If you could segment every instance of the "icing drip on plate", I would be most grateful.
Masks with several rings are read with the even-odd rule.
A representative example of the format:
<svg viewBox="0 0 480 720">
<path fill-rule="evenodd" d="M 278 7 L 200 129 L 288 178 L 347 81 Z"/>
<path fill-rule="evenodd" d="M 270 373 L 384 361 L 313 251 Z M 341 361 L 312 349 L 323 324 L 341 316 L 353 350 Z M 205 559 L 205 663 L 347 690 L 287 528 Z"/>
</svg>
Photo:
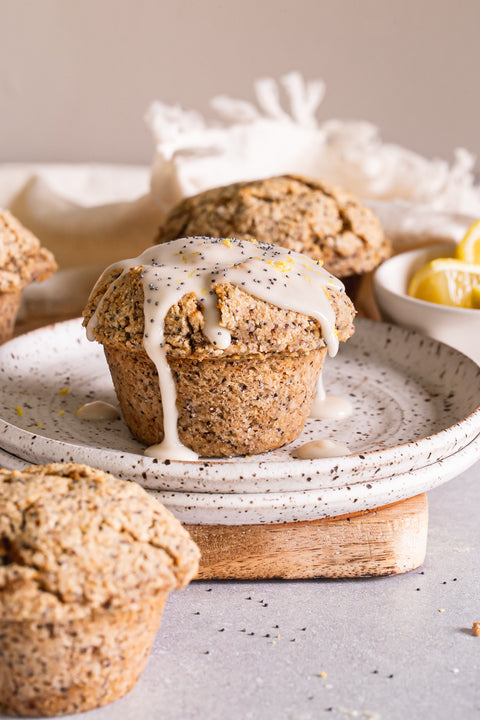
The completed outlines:
<svg viewBox="0 0 480 720">
<path fill-rule="evenodd" d="M 212 344 L 221 350 L 229 347 L 231 340 L 230 332 L 221 326 L 215 286 L 221 283 L 230 283 L 259 299 L 286 310 L 299 312 L 317 320 L 330 356 L 334 356 L 338 349 L 335 315 L 328 296 L 328 288 L 338 292 L 343 292 L 343 284 L 312 259 L 281 247 L 261 242 L 226 239 L 196 237 L 176 240 L 149 248 L 138 257 L 115 263 L 105 270 L 96 287 L 114 270 L 121 270 L 121 275 L 109 285 L 87 326 L 87 337 L 93 341 L 99 311 L 105 298 L 115 287 L 121 277 L 134 267 L 142 267 L 145 329 L 143 342 L 145 350 L 157 369 L 164 415 L 164 438 L 162 442 L 147 449 L 145 454 L 162 459 L 195 460 L 198 456 L 182 444 L 178 436 L 175 383 L 168 363 L 164 332 L 165 318 L 169 309 L 186 294 L 194 293 L 203 306 L 204 325 L 203 333 Z"/>
<path fill-rule="evenodd" d="M 120 418 L 120 413 L 118 409 L 109 403 L 97 400 L 84 404 L 75 410 L 75 414 L 80 420 L 97 421 L 105 420 L 106 421 L 118 419 Z"/>
<path fill-rule="evenodd" d="M 338 395 L 326 394 L 323 383 L 322 370 L 318 379 L 314 396 L 311 404 L 309 416 L 314 419 L 342 419 L 349 416 L 353 413 L 353 406 L 347 398 Z"/>
<path fill-rule="evenodd" d="M 311 441 L 302 445 L 292 452 L 292 456 L 299 459 L 314 459 L 343 456 L 350 454 L 348 448 L 345 444 L 329 439 L 322 439 L 324 440 Z"/>
</svg>

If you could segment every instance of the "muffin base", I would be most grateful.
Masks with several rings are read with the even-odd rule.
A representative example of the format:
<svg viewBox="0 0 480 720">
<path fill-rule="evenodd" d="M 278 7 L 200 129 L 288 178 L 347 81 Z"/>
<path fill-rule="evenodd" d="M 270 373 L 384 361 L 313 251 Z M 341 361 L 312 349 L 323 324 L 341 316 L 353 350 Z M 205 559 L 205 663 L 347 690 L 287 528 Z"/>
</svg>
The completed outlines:
<svg viewBox="0 0 480 720">
<path fill-rule="evenodd" d="M 275 353 L 257 356 L 195 359 L 169 357 L 168 361 L 174 377 L 177 391 L 178 431 L 181 442 L 203 457 L 223 457 L 262 453 L 292 442 L 301 432 L 307 419 L 317 380 L 326 355 L 326 348 L 320 348 L 311 352 L 296 355 Z M 136 439 L 148 445 L 159 443 L 163 438 L 163 412 L 157 371 L 153 363 L 144 351 L 129 350 L 109 344 L 103 345 L 125 422 Z"/>
<path fill-rule="evenodd" d="M 143 599 L 137 609 L 96 612 L 93 616 L 63 623 L 55 622 L 51 623 L 31 621 L 12 622 L 0 621 L 0 711 L 10 715 L 33 716 L 43 715 L 48 716 L 80 712 L 102 706 L 121 697 L 131 690 L 145 667 L 160 621 L 167 594 L 163 593 L 151 598 Z"/>
<path fill-rule="evenodd" d="M 16 292 L 0 293 L 0 344 L 4 343 L 12 338 L 15 324 L 21 300 L 21 291 Z"/>
</svg>

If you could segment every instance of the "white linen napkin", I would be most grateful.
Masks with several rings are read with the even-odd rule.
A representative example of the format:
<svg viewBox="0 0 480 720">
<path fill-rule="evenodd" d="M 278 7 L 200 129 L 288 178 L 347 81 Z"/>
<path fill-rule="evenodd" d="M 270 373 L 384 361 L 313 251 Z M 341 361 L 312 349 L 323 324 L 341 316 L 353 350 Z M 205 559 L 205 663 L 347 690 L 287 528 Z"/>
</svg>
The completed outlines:
<svg viewBox="0 0 480 720">
<path fill-rule="evenodd" d="M 154 203 L 149 190 L 150 172 L 148 167 L 93 165 L 19 165 L 0 166 L 0 206 L 7 207 L 54 253 L 60 270 L 47 281 L 27 287 L 23 294 L 19 320 L 27 324 L 30 319 L 35 325 L 35 318 L 70 317 L 81 313 L 95 280 L 106 266 L 119 259 L 136 256 L 151 244 L 164 215 Z"/>
<path fill-rule="evenodd" d="M 411 203 L 435 210 L 480 217 L 480 185 L 475 185 L 473 171 L 475 159 L 466 149 L 457 148 L 451 167 L 445 160 L 429 160 L 398 145 L 382 142 L 377 128 L 368 122 L 335 120 L 318 121 L 317 114 L 325 93 L 325 84 L 321 81 L 305 82 L 299 73 L 290 73 L 281 78 L 280 85 L 270 78 L 258 80 L 255 84 L 257 104 L 222 96 L 214 97 L 210 103 L 217 117 L 209 122 L 197 112 L 169 106 L 157 100 L 150 107 L 145 117 L 154 137 L 156 152 L 152 175 L 152 192 L 155 200 L 165 213 L 180 199 L 206 189 L 241 180 L 250 180 L 285 173 L 299 173 L 333 183 L 353 192 L 365 200 Z M 282 106 L 282 91 L 287 109 Z"/>
</svg>

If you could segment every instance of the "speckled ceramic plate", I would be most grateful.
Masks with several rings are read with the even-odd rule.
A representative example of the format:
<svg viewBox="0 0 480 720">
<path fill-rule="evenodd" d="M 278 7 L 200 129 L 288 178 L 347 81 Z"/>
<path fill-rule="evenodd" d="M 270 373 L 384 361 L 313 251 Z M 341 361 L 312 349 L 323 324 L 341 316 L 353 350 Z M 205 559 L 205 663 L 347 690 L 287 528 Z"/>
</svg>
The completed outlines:
<svg viewBox="0 0 480 720">
<path fill-rule="evenodd" d="M 444 458 L 466 446 L 480 431 L 480 367 L 452 348 L 407 330 L 367 320 L 357 320 L 357 332 L 342 348 L 337 358 L 327 361 L 324 373 L 327 391 L 348 396 L 354 407 L 354 415 L 343 421 L 308 421 L 303 434 L 294 444 L 277 451 L 252 457 L 193 462 L 160 462 L 142 455 L 143 447 L 131 437 L 122 420 L 99 422 L 80 421 L 74 414 L 79 405 L 94 399 L 117 403 L 101 346 L 87 341 L 79 319 L 38 330 L 9 342 L 0 348 L 0 447 L 31 462 L 65 461 L 84 462 L 110 471 L 119 476 L 137 480 L 147 488 L 175 491 L 226 493 L 270 493 L 339 488 L 372 481 L 379 492 L 381 479 L 420 468 Z M 291 451 L 303 443 L 320 438 L 335 439 L 347 445 L 351 455 L 318 460 L 292 459 Z"/>
<path fill-rule="evenodd" d="M 362 482 L 340 487 L 326 487 L 321 490 L 303 490 L 281 493 L 255 493 L 251 494 L 176 492 L 148 490 L 185 524 L 237 525 L 297 522 L 338 516 L 377 507 L 407 498 L 429 490 L 453 478 L 476 463 L 480 455 L 480 435 L 467 446 L 446 458 L 423 468 L 383 478 L 379 481 Z M 24 469 L 29 463 L 0 450 L 0 461 L 9 469 Z"/>
<path fill-rule="evenodd" d="M 0 468 L 12 470 L 17 469 L 21 470 L 32 464 L 28 462 L 3 450 L 0 449 Z"/>
</svg>

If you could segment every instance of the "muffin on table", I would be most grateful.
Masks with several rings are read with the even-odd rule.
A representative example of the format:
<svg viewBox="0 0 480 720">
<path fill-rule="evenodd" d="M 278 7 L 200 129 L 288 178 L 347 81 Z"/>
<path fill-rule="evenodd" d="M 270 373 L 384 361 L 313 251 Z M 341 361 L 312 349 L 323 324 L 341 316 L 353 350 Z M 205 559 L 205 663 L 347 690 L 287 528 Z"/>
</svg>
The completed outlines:
<svg viewBox="0 0 480 720">
<path fill-rule="evenodd" d="M 11 338 L 21 300 L 21 294 L 24 287 L 33 282 L 47 280 L 57 268 L 53 255 L 47 249 L 42 247 L 38 239 L 29 231 L 7 210 L 0 210 L 0 344 Z"/>
<path fill-rule="evenodd" d="M 262 242 L 228 238 L 189 237 L 148 248 L 140 257 L 113 264 L 104 272 L 92 292 L 83 316 L 89 338 L 102 342 L 126 424 L 137 439 L 151 447 L 146 453 L 161 458 L 193 460 L 197 457 L 221 457 L 261 453 L 293 441 L 302 431 L 327 351 L 334 356 L 340 343 L 353 333 L 354 308 L 341 283 L 316 262 L 290 250 Z"/>
<path fill-rule="evenodd" d="M 199 549 L 173 515 L 136 483 L 120 480 L 102 471 L 78 464 L 51 464 L 30 467 L 23 471 L 0 470 L 0 711 L 20 715 L 54 715 L 84 711 L 113 701 L 131 689 L 144 669 L 169 591 L 187 584 L 198 570 Z"/>
<path fill-rule="evenodd" d="M 347 292 L 354 283 L 350 280 L 372 270 L 391 254 L 391 244 L 374 212 L 364 205 L 351 193 L 317 180 L 297 175 L 284 175 L 265 179 L 237 183 L 208 190 L 183 200 L 172 209 L 160 229 L 156 241 L 160 243 L 189 235 L 234 236 L 241 239 L 252 239 L 277 244 L 323 262 L 326 270 L 347 282 Z"/>
</svg>

